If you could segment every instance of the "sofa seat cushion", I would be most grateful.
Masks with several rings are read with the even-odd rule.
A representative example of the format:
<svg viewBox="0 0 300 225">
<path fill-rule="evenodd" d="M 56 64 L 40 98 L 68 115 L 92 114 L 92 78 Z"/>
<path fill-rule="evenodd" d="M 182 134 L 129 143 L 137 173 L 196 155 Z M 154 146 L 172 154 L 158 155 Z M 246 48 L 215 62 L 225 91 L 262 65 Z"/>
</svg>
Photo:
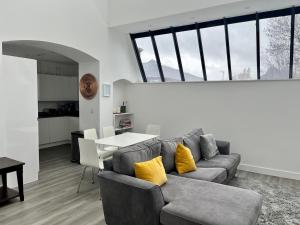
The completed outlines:
<svg viewBox="0 0 300 225">
<path fill-rule="evenodd" d="M 166 225 L 255 225 L 258 218 L 262 203 L 262 196 L 253 191 L 205 181 L 190 179 L 172 175 L 168 175 L 168 182 L 161 188 L 165 201 L 169 203 L 163 207 L 160 217 L 161 224 Z"/>
<path fill-rule="evenodd" d="M 227 174 L 226 169 L 222 168 L 197 168 L 197 170 L 180 175 L 176 172 L 173 172 L 170 174 L 184 177 L 198 180 L 202 180 L 209 181 L 217 183 L 222 183 L 226 180 L 227 176 Z"/>
<path fill-rule="evenodd" d="M 239 154 L 233 153 L 229 155 L 220 155 L 222 154 L 217 155 L 211 159 L 209 160 L 205 160 L 201 159 L 196 165 L 198 166 L 196 167 L 207 168 L 223 168 L 227 170 L 227 175 L 228 177 L 232 177 L 232 176 L 240 162 L 241 158 Z"/>
</svg>

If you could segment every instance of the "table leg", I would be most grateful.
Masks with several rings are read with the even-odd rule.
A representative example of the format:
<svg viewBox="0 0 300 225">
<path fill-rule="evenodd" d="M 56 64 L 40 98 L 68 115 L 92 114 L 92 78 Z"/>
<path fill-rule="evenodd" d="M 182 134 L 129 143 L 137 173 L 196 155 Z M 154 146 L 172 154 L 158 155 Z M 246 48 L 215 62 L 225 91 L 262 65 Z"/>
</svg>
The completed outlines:
<svg viewBox="0 0 300 225">
<path fill-rule="evenodd" d="M 23 182 L 23 168 L 22 168 L 18 170 L 17 169 L 17 174 L 18 186 L 20 198 L 20 201 L 24 201 L 24 197 Z"/>
<path fill-rule="evenodd" d="M 2 179 L 3 191 L 3 195 L 6 196 L 7 194 L 7 174 L 5 173 L 6 174 L 2 174 Z"/>
</svg>

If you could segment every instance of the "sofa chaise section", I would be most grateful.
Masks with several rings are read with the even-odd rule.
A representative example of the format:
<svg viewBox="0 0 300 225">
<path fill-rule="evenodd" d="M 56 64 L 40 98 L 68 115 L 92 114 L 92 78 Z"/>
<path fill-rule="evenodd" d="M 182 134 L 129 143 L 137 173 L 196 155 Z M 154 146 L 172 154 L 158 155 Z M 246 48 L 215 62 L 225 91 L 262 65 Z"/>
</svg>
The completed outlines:
<svg viewBox="0 0 300 225">
<path fill-rule="evenodd" d="M 165 200 L 168 204 L 162 208 L 162 211 L 160 215 L 160 220 L 163 225 L 244 225 L 255 225 L 261 208 L 262 200 L 261 195 L 249 190 L 203 181 L 193 179 L 189 179 L 172 175 L 168 175 L 168 181 L 161 189 Z"/>
</svg>

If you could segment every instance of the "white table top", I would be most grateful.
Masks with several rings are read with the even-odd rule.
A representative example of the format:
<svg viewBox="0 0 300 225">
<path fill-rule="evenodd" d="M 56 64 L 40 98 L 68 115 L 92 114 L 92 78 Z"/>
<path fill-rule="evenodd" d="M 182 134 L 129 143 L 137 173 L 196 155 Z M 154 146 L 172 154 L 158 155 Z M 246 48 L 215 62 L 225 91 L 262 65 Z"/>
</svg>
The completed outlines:
<svg viewBox="0 0 300 225">
<path fill-rule="evenodd" d="M 95 140 L 95 143 L 101 145 L 105 145 L 119 147 L 126 147 L 132 145 L 158 137 L 157 135 L 153 135 L 137 133 L 127 132 L 126 133 L 120 134 L 118 135 L 105 138 L 103 138 Z"/>
</svg>

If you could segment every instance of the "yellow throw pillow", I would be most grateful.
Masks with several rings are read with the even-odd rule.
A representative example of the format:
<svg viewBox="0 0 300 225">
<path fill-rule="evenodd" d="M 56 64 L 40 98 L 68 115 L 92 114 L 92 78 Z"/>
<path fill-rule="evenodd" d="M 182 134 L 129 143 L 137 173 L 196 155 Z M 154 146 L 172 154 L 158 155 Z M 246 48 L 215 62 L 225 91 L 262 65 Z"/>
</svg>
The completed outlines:
<svg viewBox="0 0 300 225">
<path fill-rule="evenodd" d="M 176 168 L 178 173 L 181 174 L 189 172 L 197 170 L 196 169 L 196 165 L 194 160 L 190 149 L 186 147 L 182 144 L 178 144 L 177 147 L 175 156 L 175 160 Z"/>
<path fill-rule="evenodd" d="M 162 156 L 157 156 L 159 157 L 154 158 L 151 160 L 143 162 L 135 163 L 135 176 L 140 179 L 142 179 L 153 183 L 160 186 L 165 183 L 166 183 L 167 179 L 166 173 L 162 162 Z"/>
</svg>

